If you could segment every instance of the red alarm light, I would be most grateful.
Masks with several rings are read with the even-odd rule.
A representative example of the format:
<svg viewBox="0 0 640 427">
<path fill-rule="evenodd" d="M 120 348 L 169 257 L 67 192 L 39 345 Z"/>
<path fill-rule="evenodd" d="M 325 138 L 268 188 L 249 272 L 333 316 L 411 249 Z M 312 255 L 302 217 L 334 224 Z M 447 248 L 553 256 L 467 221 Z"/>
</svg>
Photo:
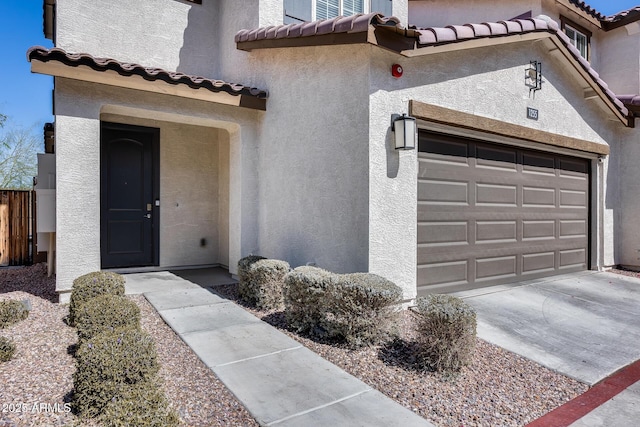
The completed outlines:
<svg viewBox="0 0 640 427">
<path fill-rule="evenodd" d="M 402 77 L 403 73 L 403 69 L 401 65 L 397 64 L 393 64 L 391 69 L 392 75 L 393 77 L 398 78 Z"/>
</svg>

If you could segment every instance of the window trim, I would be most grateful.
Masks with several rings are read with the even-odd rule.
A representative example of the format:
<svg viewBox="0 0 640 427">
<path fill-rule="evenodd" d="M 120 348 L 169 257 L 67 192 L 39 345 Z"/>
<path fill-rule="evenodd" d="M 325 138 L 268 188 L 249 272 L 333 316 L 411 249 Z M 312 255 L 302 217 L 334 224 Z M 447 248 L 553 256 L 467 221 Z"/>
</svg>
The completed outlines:
<svg viewBox="0 0 640 427">
<path fill-rule="evenodd" d="M 586 54 L 585 59 L 589 62 L 591 59 L 591 44 L 592 32 L 584 27 L 565 17 L 561 15 L 560 17 L 561 25 L 561 29 L 566 35 L 566 31 L 567 27 L 576 33 L 581 35 L 586 38 Z"/>
</svg>

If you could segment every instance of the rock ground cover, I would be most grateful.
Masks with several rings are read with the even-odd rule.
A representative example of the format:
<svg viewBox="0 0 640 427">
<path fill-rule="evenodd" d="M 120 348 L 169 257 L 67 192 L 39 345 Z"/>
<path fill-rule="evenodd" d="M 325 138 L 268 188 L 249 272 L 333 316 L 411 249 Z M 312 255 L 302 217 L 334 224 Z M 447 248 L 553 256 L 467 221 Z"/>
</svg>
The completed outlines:
<svg viewBox="0 0 640 427">
<path fill-rule="evenodd" d="M 86 420 L 79 420 L 68 408 L 73 385 L 72 376 L 75 369 L 73 353 L 77 340 L 76 330 L 66 324 L 65 319 L 68 314 L 68 305 L 56 304 L 55 278 L 47 278 L 44 264 L 29 267 L 5 269 L 0 270 L 0 299 L 30 300 L 32 309 L 27 319 L 0 331 L 0 335 L 9 337 L 15 342 L 17 349 L 13 359 L 0 365 L 0 427 L 81 425 L 90 427 L 96 424 Z M 141 327 L 153 336 L 156 343 L 161 376 L 165 393 L 170 403 L 178 412 L 185 426 L 257 426 L 256 422 L 228 390 L 191 350 L 164 322 L 142 295 L 129 297 L 141 308 Z"/>
<path fill-rule="evenodd" d="M 354 350 L 343 346 L 326 344 L 302 337 L 287 329 L 286 317 L 282 311 L 262 311 L 243 305 L 245 309 L 274 326 L 331 362 L 425 418 L 439 426 L 523 426 L 588 390 L 586 385 L 552 371 L 529 360 L 481 340 L 477 339 L 475 352 L 471 363 L 454 376 L 447 376 L 415 368 L 415 357 L 417 353 L 415 329 L 416 316 L 407 310 L 401 317 L 399 338 L 383 346 L 372 346 Z M 242 305 L 236 285 L 226 285 L 213 288 L 215 292 Z"/>
</svg>

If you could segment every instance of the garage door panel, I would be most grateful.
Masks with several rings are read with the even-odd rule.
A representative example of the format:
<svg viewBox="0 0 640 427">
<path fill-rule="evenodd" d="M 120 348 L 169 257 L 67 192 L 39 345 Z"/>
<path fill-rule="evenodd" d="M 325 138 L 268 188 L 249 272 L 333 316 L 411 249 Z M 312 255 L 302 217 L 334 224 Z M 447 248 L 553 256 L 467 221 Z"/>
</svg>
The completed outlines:
<svg viewBox="0 0 640 427">
<path fill-rule="evenodd" d="M 510 256 L 496 257 L 485 257 L 476 259 L 476 282 L 508 278 L 511 277 L 516 277 L 517 269 L 517 255 L 508 255 Z"/>
<path fill-rule="evenodd" d="M 441 284 L 445 283 L 453 286 L 466 285 L 468 284 L 467 276 L 468 264 L 468 259 L 447 262 L 431 263 L 425 264 L 418 267 L 418 282 L 427 286 Z"/>
<path fill-rule="evenodd" d="M 420 179 L 418 190 L 418 200 L 423 203 L 428 204 L 446 204 L 467 205 L 469 202 L 469 186 L 467 182 L 446 180 Z"/>
<path fill-rule="evenodd" d="M 522 207 L 552 207 L 556 206 L 556 189 L 547 187 L 538 187 L 522 186 L 523 200 Z"/>
<path fill-rule="evenodd" d="M 586 267 L 586 250 L 581 248 L 582 249 L 569 249 L 560 251 L 560 257 L 559 266 L 560 268 L 581 267 Z"/>
<path fill-rule="evenodd" d="M 418 223 L 418 243 L 426 246 L 435 246 L 445 244 L 451 245 L 460 244 L 467 244 L 468 238 L 468 223 L 465 221 L 427 221 Z"/>
<path fill-rule="evenodd" d="M 544 252 L 523 254 L 522 259 L 522 273 L 523 275 L 539 273 L 552 273 L 555 271 L 557 264 L 556 262 L 557 254 L 554 250 L 549 252 Z"/>
<path fill-rule="evenodd" d="M 560 233 L 559 238 L 587 238 L 587 220 L 559 220 L 560 228 Z"/>
<path fill-rule="evenodd" d="M 431 136 L 421 133 L 418 158 L 421 177 L 418 181 L 418 293 L 448 292 L 495 284 L 512 282 L 522 278 L 528 279 L 586 269 L 588 257 L 589 203 L 589 164 L 587 160 L 531 150 L 460 139 L 433 137 L 435 142 L 424 143 Z M 436 153 L 423 152 L 435 147 Z M 459 166 L 465 155 L 464 167 Z M 447 162 L 458 165 L 447 167 Z"/>
<path fill-rule="evenodd" d="M 576 190 L 560 189 L 560 208 L 574 208 L 585 209 L 587 202 L 588 195 L 587 191 L 580 190 Z"/>
<path fill-rule="evenodd" d="M 518 190 L 516 185 L 492 184 L 480 183 L 476 183 L 475 187 L 476 195 L 476 205 L 478 206 L 495 205 L 507 207 L 517 207 L 517 194 Z"/>
<path fill-rule="evenodd" d="M 513 243 L 517 242 L 517 221 L 513 220 L 506 221 L 494 220 L 488 220 L 484 221 L 476 221 L 476 227 L 475 242 L 479 244 L 501 243 Z"/>
</svg>

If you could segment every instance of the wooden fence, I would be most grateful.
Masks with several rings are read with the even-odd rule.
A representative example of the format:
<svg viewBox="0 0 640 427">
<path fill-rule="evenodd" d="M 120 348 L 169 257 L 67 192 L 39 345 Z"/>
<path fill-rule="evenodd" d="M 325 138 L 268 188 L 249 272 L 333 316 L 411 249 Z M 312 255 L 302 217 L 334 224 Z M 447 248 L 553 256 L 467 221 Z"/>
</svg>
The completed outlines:
<svg viewBox="0 0 640 427">
<path fill-rule="evenodd" d="M 0 190 L 0 266 L 6 266 L 23 265 L 31 263 L 30 250 L 30 237 L 33 231 L 33 191 L 5 190 Z"/>
</svg>

